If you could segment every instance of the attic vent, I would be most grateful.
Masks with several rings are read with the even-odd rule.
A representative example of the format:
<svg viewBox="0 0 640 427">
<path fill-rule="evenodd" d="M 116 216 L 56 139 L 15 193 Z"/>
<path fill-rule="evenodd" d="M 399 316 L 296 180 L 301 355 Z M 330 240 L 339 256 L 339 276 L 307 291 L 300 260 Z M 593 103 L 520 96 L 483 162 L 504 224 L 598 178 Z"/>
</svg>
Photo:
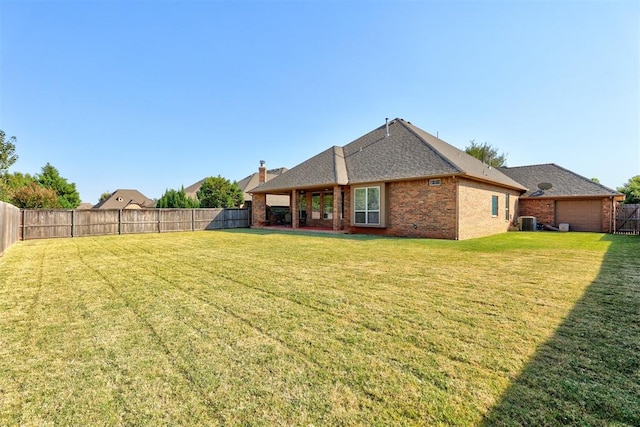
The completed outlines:
<svg viewBox="0 0 640 427">
<path fill-rule="evenodd" d="M 119 202 L 123 201 L 123 198 L 122 197 L 118 197 L 115 199 Z"/>
<path fill-rule="evenodd" d="M 441 179 L 433 179 L 429 180 L 429 186 L 440 186 L 441 184 Z"/>
</svg>

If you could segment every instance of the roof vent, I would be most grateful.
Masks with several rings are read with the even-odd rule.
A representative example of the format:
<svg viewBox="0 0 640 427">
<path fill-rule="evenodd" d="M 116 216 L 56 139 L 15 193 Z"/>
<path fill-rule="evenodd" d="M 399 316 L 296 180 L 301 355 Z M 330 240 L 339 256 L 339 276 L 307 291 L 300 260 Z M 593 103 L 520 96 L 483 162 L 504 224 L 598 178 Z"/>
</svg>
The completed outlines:
<svg viewBox="0 0 640 427">
<path fill-rule="evenodd" d="M 387 118 L 385 118 L 386 125 L 386 129 L 385 138 L 390 136 L 389 131 L 389 119 Z"/>
</svg>

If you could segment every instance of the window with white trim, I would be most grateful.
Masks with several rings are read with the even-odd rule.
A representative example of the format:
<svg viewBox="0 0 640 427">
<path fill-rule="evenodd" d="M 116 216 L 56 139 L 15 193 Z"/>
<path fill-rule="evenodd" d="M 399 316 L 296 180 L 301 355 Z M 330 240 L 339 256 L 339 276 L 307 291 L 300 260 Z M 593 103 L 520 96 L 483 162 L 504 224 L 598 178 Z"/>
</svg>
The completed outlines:
<svg viewBox="0 0 640 427">
<path fill-rule="evenodd" d="M 354 224 L 373 225 L 381 225 L 381 191 L 380 186 L 367 187 L 355 188 L 354 193 Z"/>
</svg>

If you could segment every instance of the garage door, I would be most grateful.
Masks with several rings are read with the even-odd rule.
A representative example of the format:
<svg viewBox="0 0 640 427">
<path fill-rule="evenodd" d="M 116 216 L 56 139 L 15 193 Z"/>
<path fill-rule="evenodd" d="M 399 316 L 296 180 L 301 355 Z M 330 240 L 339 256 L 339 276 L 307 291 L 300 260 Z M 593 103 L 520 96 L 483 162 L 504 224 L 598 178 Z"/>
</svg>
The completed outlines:
<svg viewBox="0 0 640 427">
<path fill-rule="evenodd" d="M 572 200 L 570 201 L 556 201 L 556 220 L 557 224 L 564 223 L 569 223 L 571 231 L 589 231 L 602 232 L 602 212 L 600 200 Z"/>
</svg>

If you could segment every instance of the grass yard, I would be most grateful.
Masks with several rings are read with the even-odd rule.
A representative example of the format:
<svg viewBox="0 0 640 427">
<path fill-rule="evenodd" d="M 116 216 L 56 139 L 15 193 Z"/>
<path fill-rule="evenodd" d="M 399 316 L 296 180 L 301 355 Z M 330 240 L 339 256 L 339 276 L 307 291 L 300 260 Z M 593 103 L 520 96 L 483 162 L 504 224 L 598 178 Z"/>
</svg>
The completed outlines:
<svg viewBox="0 0 640 427">
<path fill-rule="evenodd" d="M 581 233 L 511 233 L 463 242 L 347 236 L 305 235 L 246 230 L 94 237 L 20 242 L 0 257 L 0 425 L 613 425 L 640 425 L 640 237 Z"/>
</svg>

